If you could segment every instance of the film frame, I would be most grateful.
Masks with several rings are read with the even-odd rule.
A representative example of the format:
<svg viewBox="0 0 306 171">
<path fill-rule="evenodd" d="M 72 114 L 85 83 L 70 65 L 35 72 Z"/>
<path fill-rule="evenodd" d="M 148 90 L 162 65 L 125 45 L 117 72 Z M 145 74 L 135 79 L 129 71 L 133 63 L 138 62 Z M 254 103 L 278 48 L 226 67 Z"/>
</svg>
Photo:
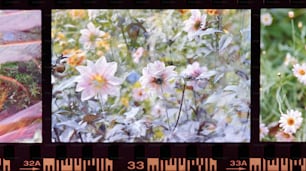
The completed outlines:
<svg viewBox="0 0 306 171">
<path fill-rule="evenodd" d="M 49 104 L 51 103 L 51 82 L 51 63 L 50 58 L 43 58 L 43 144 L 1 144 L 0 153 L 2 157 L 0 164 L 0 170 L 19 170 L 24 167 L 27 168 L 35 167 L 44 170 L 48 170 L 43 168 L 48 162 L 52 163 L 54 159 L 63 160 L 67 158 L 75 158 L 85 160 L 90 160 L 94 158 L 100 158 L 112 160 L 103 163 L 108 164 L 112 163 L 112 170 L 128 170 L 128 162 L 144 162 L 145 166 L 135 170 L 146 170 L 149 164 L 147 159 L 157 159 L 184 158 L 188 160 L 194 160 L 198 158 L 207 158 L 212 159 L 211 162 L 216 161 L 218 170 L 226 170 L 226 168 L 232 168 L 238 170 L 236 166 L 250 170 L 255 169 L 257 163 L 260 170 L 278 170 L 281 166 L 272 163 L 288 162 L 283 166 L 289 170 L 306 170 L 304 164 L 302 168 L 294 165 L 298 163 L 306 164 L 304 160 L 299 160 L 305 157 L 304 143 L 272 143 L 259 142 L 259 91 L 254 91 L 259 89 L 259 58 L 255 58 L 260 55 L 260 8 L 295 8 L 306 7 L 305 1 L 262 1 L 258 2 L 250 1 L 204 1 L 198 0 L 181 2 L 172 0 L 154 2 L 152 1 L 134 1 L 129 2 L 117 0 L 104 2 L 96 1 L 72 1 L 65 0 L 52 2 L 38 1 L 40 0 L 27 1 L 16 0 L 12 1 L 1 1 L 1 7 L 4 9 L 38 9 L 42 10 L 42 42 L 43 56 L 50 56 L 51 52 L 51 9 L 95 9 L 98 4 L 100 9 L 120 9 L 129 8 L 133 9 L 152 8 L 181 9 L 197 8 L 226 9 L 251 9 L 251 31 L 252 35 L 251 42 L 251 75 L 252 79 L 251 90 L 251 142 L 242 144 L 230 143 L 205 144 L 193 143 L 169 143 L 165 144 L 161 143 L 146 144 L 148 143 L 136 144 L 115 143 L 99 144 L 61 144 L 51 143 L 51 134 L 50 130 L 51 126 L 51 108 Z M 93 170 L 94 167 L 89 167 L 84 170 Z M 196 166 L 189 170 L 197 170 Z M 50 161 L 44 160 L 50 157 Z M 255 162 L 260 160 L 261 164 Z M 54 163 L 54 167 L 62 168 L 55 165 Z M 244 160 L 247 164 L 245 168 Z M 73 170 L 78 166 L 73 166 Z M 61 165 L 59 161 L 57 165 Z M 255 158 L 259 160 L 253 160 Z"/>
</svg>

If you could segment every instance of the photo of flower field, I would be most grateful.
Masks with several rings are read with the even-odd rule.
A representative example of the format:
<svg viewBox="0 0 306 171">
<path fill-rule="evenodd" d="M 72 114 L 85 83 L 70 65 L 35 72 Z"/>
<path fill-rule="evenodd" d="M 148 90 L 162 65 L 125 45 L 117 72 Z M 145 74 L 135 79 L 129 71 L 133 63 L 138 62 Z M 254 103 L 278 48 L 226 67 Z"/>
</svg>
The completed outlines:
<svg viewBox="0 0 306 171">
<path fill-rule="evenodd" d="M 186 9 L 179 10 L 52 10 L 52 142 L 100 142 L 104 143 L 113 142 L 250 142 L 250 88 L 251 80 L 250 73 L 251 57 L 250 44 L 251 40 L 250 21 L 250 10 Z"/>
<path fill-rule="evenodd" d="M 299 142 L 306 141 L 305 111 L 306 107 L 306 54 L 305 37 L 306 33 L 305 20 L 306 14 L 304 9 L 261 9 L 261 30 L 260 34 L 261 38 L 260 49 L 261 47 L 260 64 L 260 141 L 287 142 Z"/>
</svg>

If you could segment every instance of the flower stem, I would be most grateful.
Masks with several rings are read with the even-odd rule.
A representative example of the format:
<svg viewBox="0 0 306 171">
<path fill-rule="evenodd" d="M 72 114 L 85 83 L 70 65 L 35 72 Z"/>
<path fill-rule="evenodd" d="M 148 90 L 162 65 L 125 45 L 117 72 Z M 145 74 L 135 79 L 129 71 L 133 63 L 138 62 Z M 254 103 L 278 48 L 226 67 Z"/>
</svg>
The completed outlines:
<svg viewBox="0 0 306 171">
<path fill-rule="evenodd" d="M 124 32 L 123 26 L 119 27 L 121 28 L 121 30 L 125 43 L 128 50 L 129 52 L 130 48 L 125 35 Z"/>
<path fill-rule="evenodd" d="M 180 117 L 180 116 L 182 109 L 183 102 L 185 93 L 186 86 L 186 82 L 184 82 L 182 95 L 181 98 L 180 106 L 177 121 L 176 119 L 176 123 L 173 130 L 174 131 L 178 124 Z"/>
<path fill-rule="evenodd" d="M 168 111 L 166 107 L 166 112 L 168 127 L 168 129 L 171 130 L 170 122 L 169 119 L 170 121 Z M 161 89 L 163 96 L 162 97 L 165 102 L 167 102 L 166 98 L 163 91 L 163 90 L 162 86 Z"/>
<path fill-rule="evenodd" d="M 119 27 L 121 28 L 121 30 L 124 40 L 125 43 L 127 48 L 127 54 L 128 58 L 126 58 L 132 61 L 133 60 L 132 57 L 130 50 L 131 50 L 129 44 L 125 35 L 123 26 Z M 131 64 L 133 68 L 135 67 L 133 61 Z"/>
<path fill-rule="evenodd" d="M 293 47 L 294 51 L 295 49 L 295 32 L 294 25 L 294 21 L 292 18 L 291 21 L 292 33 Z"/>
<path fill-rule="evenodd" d="M 55 135 L 57 139 L 57 142 L 61 143 L 59 142 L 61 142 L 59 134 L 57 128 L 53 128 Z"/>
<path fill-rule="evenodd" d="M 282 101 L 280 96 L 280 92 L 281 88 L 280 86 L 277 90 L 276 95 L 276 99 L 278 104 L 279 110 L 280 113 L 283 114 L 281 107 L 281 103 Z"/>
<path fill-rule="evenodd" d="M 81 143 L 84 143 L 82 136 L 80 132 L 78 132 L 79 138 L 80 136 Z"/>
<path fill-rule="evenodd" d="M 105 112 L 104 105 L 104 101 L 102 95 L 98 95 L 99 102 L 102 112 Z"/>
<path fill-rule="evenodd" d="M 199 117 L 198 114 L 198 108 L 197 99 L 197 95 L 194 89 L 192 90 L 193 94 L 194 101 L 195 109 L 195 114 L 198 120 Z"/>
</svg>

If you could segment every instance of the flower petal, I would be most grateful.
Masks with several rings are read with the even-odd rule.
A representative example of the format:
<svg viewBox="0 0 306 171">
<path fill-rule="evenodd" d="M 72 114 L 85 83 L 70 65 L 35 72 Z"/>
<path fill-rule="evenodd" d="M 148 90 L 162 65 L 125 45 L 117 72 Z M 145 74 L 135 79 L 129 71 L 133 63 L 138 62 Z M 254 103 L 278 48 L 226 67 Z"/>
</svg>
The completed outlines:
<svg viewBox="0 0 306 171">
<path fill-rule="evenodd" d="M 108 80 L 109 84 L 114 85 L 118 85 L 122 84 L 123 81 L 120 79 L 116 77 L 110 77 L 112 78 L 108 78 Z"/>
<path fill-rule="evenodd" d="M 82 91 L 81 98 L 82 101 L 88 100 L 93 97 L 94 97 L 96 93 L 93 89 L 87 88 L 89 89 L 85 89 Z"/>
<path fill-rule="evenodd" d="M 95 30 L 95 27 L 92 22 L 88 23 L 87 26 L 88 30 L 93 31 Z"/>
<path fill-rule="evenodd" d="M 191 15 L 192 19 L 194 19 L 198 18 L 202 15 L 201 14 L 200 10 L 191 10 L 192 17 Z"/>
<path fill-rule="evenodd" d="M 84 80 L 84 78 L 82 77 L 83 80 L 79 80 L 81 81 L 77 84 L 76 88 L 76 92 L 77 90 L 78 92 L 83 90 L 86 89 L 91 88 L 91 84 L 90 80 Z"/>
</svg>

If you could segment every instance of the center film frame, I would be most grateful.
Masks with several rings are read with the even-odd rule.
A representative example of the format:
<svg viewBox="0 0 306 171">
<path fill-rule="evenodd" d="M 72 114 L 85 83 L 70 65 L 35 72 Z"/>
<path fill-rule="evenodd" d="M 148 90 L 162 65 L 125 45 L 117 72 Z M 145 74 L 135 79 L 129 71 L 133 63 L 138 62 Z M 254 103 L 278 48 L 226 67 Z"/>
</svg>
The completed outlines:
<svg viewBox="0 0 306 171">
<path fill-rule="evenodd" d="M 53 90 L 52 109 L 52 142 L 106 142 L 143 143 L 159 142 L 250 142 L 250 26 L 251 10 L 201 10 L 197 9 L 191 10 L 52 10 L 52 44 L 53 54 L 52 61 L 57 61 L 56 68 L 52 75 Z M 64 53 L 59 58 L 54 55 Z M 64 65 L 66 70 L 61 70 Z"/>
<path fill-rule="evenodd" d="M 184 9 L 187 7 L 192 8 L 199 5 L 204 9 L 219 8 L 248 8 L 252 10 L 251 23 L 251 47 L 252 51 L 251 74 L 252 84 L 251 99 L 252 103 L 251 108 L 251 138 L 250 143 L 219 143 L 215 144 L 211 143 L 105 143 L 101 144 L 83 143 L 75 143 L 63 144 L 51 142 L 51 116 L 51 105 L 50 107 L 52 95 L 51 91 L 51 68 L 50 64 L 52 63 L 50 58 L 43 58 L 43 111 L 43 144 L 3 144 L 0 152 L 5 160 L 10 160 L 11 164 L 11 170 L 18 170 L 24 166 L 24 162 L 32 160 L 43 163 L 45 158 L 65 159 L 66 158 L 81 158 L 85 160 L 93 158 L 107 158 L 113 160 L 113 168 L 119 170 L 125 169 L 129 161 L 144 161 L 149 158 L 156 158 L 167 159 L 171 157 L 194 159 L 198 157 L 211 158 L 217 160 L 217 168 L 223 170 L 229 167 L 232 160 L 237 161 L 247 161 L 248 165 L 252 158 L 256 158 L 273 159 L 281 157 L 293 159 L 298 159 L 305 156 L 304 144 L 300 143 L 271 143 L 259 142 L 259 90 L 259 73 L 260 39 L 260 8 L 279 8 L 298 7 L 305 6 L 305 2 L 291 1 L 283 2 L 273 1 L 257 2 L 247 1 L 239 2 L 211 1 L 207 4 L 201 1 L 180 2 L 172 1 L 163 1 L 157 4 L 149 2 L 139 5 L 139 1 L 135 2 L 111 1 L 105 4 L 83 2 L 59 1 L 53 3 L 41 1 L 22 3 L 18 1 L 11 3 L 6 1 L 1 4 L 5 8 L 9 8 L 41 9 L 43 14 L 42 21 L 43 28 L 42 31 L 43 56 L 50 56 L 51 52 L 51 39 L 50 35 L 51 31 L 51 9 L 57 9 L 62 5 L 69 5 L 69 9 L 76 8 L 94 8 L 92 4 L 99 4 L 103 9 L 111 8 L 115 9 L 124 6 L 128 8 L 140 8 L 143 4 L 143 8 L 147 7 L 158 8 L 180 8 Z M 3 166 L 4 162 L 0 165 Z"/>
</svg>

